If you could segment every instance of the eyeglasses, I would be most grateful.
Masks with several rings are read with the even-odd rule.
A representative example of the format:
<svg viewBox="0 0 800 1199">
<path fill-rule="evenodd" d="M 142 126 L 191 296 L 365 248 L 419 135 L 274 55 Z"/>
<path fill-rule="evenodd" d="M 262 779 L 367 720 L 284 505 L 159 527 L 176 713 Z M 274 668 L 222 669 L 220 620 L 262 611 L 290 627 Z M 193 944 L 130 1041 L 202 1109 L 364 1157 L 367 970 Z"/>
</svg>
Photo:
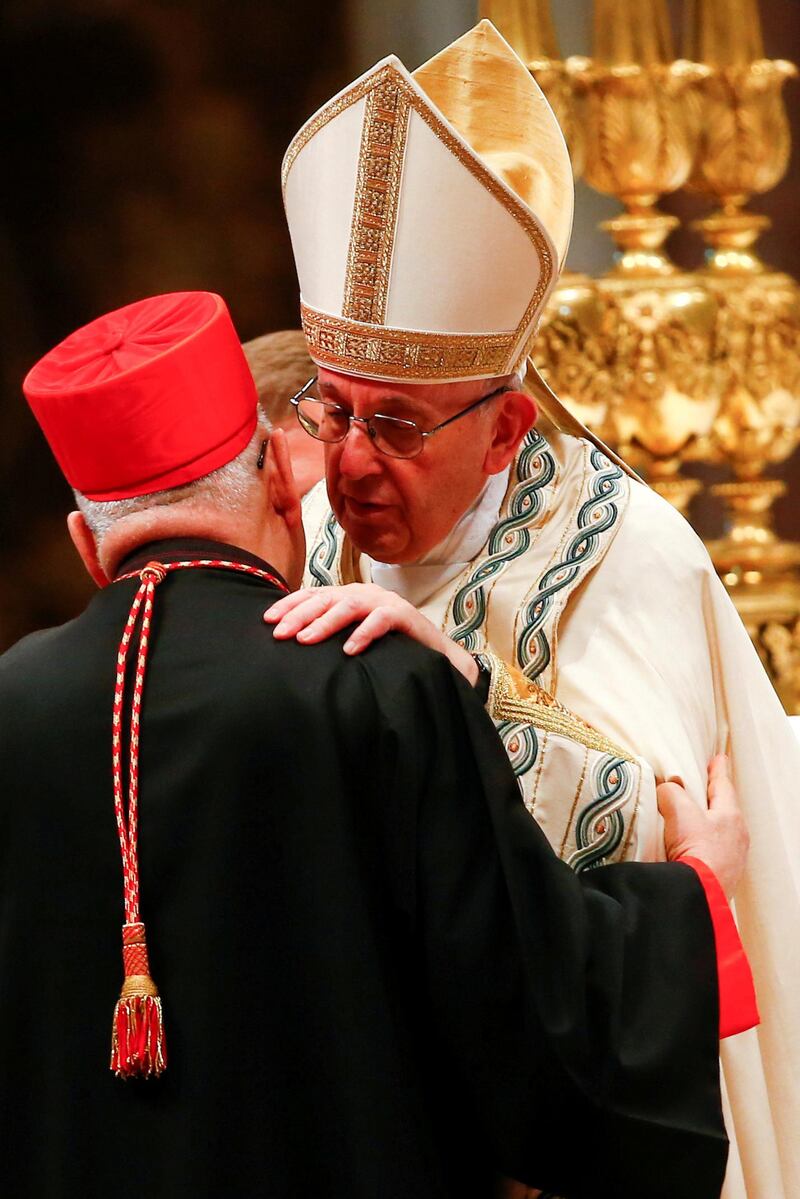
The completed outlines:
<svg viewBox="0 0 800 1199">
<path fill-rule="evenodd" d="M 323 400 L 317 394 L 310 394 L 317 382 L 316 375 L 288 401 L 295 409 L 300 425 L 312 437 L 325 443 L 336 443 L 345 440 L 354 422 L 364 428 L 377 450 L 393 458 L 414 458 L 422 452 L 426 439 L 510 388 L 504 385 L 481 397 L 432 429 L 423 430 L 413 421 L 377 413 L 367 418 L 356 416 L 337 405 Z"/>
</svg>

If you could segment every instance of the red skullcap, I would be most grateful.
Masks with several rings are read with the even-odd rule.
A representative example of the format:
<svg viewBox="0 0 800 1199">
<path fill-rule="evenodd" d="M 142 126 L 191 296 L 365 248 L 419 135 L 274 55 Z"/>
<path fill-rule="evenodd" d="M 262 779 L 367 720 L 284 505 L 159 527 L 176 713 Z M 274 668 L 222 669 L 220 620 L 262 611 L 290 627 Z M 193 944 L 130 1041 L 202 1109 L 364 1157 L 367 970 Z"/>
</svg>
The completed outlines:
<svg viewBox="0 0 800 1199">
<path fill-rule="evenodd" d="M 230 462 L 245 447 L 256 429 L 257 393 L 227 307 L 220 296 L 205 292 L 180 292 L 142 300 L 100 317 L 69 336 L 34 365 L 23 382 L 23 391 L 69 484 L 92 500 L 117 500 L 187 484 Z"/>
</svg>

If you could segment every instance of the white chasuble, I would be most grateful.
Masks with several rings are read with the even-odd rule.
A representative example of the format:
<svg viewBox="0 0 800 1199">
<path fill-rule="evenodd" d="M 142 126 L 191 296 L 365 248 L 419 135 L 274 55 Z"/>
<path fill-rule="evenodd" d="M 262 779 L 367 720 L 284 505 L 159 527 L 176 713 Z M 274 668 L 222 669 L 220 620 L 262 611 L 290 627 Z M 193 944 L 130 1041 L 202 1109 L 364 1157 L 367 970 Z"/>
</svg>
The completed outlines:
<svg viewBox="0 0 800 1199">
<path fill-rule="evenodd" d="M 729 751 L 737 790 L 752 837 L 748 869 L 736 897 L 737 917 L 755 976 L 762 1026 L 722 1043 L 724 1097 L 731 1152 L 723 1199 L 795 1199 L 800 1189 L 800 909 L 800 749 L 752 644 L 702 545 L 685 520 L 665 501 L 626 474 L 591 443 L 556 431 L 532 430 L 518 455 L 496 518 L 477 552 L 454 573 L 452 561 L 405 568 L 375 571 L 375 581 L 402 593 L 429 594 L 415 606 L 468 650 L 492 654 L 493 674 L 488 707 L 515 770 L 525 802 L 562 858 L 579 871 L 612 861 L 664 859 L 663 840 L 654 780 L 678 775 L 698 804 L 706 802 L 706 765 L 715 752 Z M 304 510 L 308 544 L 307 587 L 371 580 L 371 560 L 357 553 L 333 517 L 322 482 L 306 499 Z M 485 519 L 487 504 L 479 499 L 474 516 Z M 456 557 L 468 538 L 458 537 L 451 558 Z"/>
</svg>

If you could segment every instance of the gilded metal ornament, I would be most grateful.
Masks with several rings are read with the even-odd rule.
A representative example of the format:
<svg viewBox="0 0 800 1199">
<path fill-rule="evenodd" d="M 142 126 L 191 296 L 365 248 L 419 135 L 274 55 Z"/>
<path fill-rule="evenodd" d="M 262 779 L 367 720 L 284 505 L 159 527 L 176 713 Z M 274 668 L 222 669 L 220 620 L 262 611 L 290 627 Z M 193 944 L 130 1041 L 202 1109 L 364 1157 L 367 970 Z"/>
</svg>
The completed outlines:
<svg viewBox="0 0 800 1199">
<path fill-rule="evenodd" d="M 719 404 L 712 348 L 717 299 L 697 277 L 680 272 L 665 252 L 663 243 L 678 221 L 655 207 L 659 195 L 681 186 L 690 175 L 699 134 L 686 100 L 707 69 L 699 64 L 674 59 L 666 7 L 662 0 L 617 4 L 599 0 L 595 7 L 594 59 L 568 58 L 566 67 L 585 120 L 585 178 L 594 188 L 619 197 L 625 211 L 602 226 L 616 242 L 615 264 L 609 273 L 597 281 L 565 277 L 553 296 L 533 356 L 552 386 L 586 424 L 616 448 L 682 511 L 700 485 L 680 475 L 681 460 L 710 432 Z"/>
<path fill-rule="evenodd" d="M 772 504 L 787 489 L 780 480 L 763 477 L 764 472 L 783 463 L 800 443 L 800 286 L 787 275 L 764 266 L 753 246 L 770 221 L 744 207 L 750 195 L 774 187 L 785 173 L 791 146 L 782 93 L 783 84 L 798 71 L 786 60 L 765 60 L 755 0 L 695 0 L 685 40 L 688 53 L 701 53 L 711 69 L 694 91 L 699 134 L 697 158 L 686 186 L 716 200 L 719 209 L 694 225 L 707 243 L 706 266 L 700 274 L 719 301 L 714 350 L 720 369 L 720 405 L 703 458 L 729 467 L 734 479 L 711 489 L 725 506 L 728 526 L 725 536 L 707 547 L 788 710 L 800 711 L 800 543 L 780 541 L 773 529 Z"/>
<path fill-rule="evenodd" d="M 538 368 L 573 413 L 647 476 L 655 488 L 684 513 L 701 484 L 681 474 L 683 463 L 707 462 L 728 467 L 732 479 L 711 489 L 727 510 L 727 533 L 708 549 L 788 710 L 800 710 L 800 545 L 780 541 L 773 530 L 772 505 L 786 487 L 763 473 L 784 463 L 800 443 L 800 288 L 788 275 L 765 267 L 752 248 L 768 219 L 745 209 L 748 197 L 775 186 L 785 172 L 791 146 L 781 88 L 797 71 L 787 60 L 765 60 L 756 0 L 686 0 L 684 59 L 675 58 L 665 0 L 595 0 L 593 58 L 569 58 L 557 71 L 552 60 L 556 50 L 542 1 L 534 5 L 535 45 L 553 74 L 569 80 L 574 98 L 567 110 L 583 124 L 583 173 L 589 185 L 622 201 L 623 213 L 602 225 L 618 246 L 613 269 L 600 279 L 565 274 L 551 299 L 533 353 Z M 679 272 L 663 248 L 678 220 L 657 210 L 658 196 L 685 186 L 716 201 L 716 211 L 694 225 L 707 245 L 706 266 L 694 272 Z M 497 8 L 514 8 L 518 31 L 527 5 L 509 2 Z"/>
</svg>

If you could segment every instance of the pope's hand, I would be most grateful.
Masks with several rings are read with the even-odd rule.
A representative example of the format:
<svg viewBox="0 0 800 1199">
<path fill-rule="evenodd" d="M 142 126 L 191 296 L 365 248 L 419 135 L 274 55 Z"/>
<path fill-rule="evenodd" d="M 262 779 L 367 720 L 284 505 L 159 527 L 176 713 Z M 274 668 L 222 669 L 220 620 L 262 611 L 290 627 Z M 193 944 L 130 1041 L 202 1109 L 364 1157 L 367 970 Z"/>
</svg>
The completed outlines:
<svg viewBox="0 0 800 1199">
<path fill-rule="evenodd" d="M 665 843 L 668 860 L 674 860 L 683 856 L 691 856 L 701 860 L 712 869 L 728 897 L 732 896 L 744 870 L 749 844 L 749 836 L 730 776 L 728 757 L 718 754 L 708 766 L 707 810 L 702 809 L 690 799 L 682 786 L 676 781 L 664 782 L 657 787 L 658 806 L 665 823 Z"/>
<path fill-rule="evenodd" d="M 345 653 L 352 655 L 360 653 L 371 643 L 391 631 L 399 631 L 446 656 L 454 667 L 473 685 L 477 681 L 478 667 L 469 652 L 448 637 L 408 602 L 394 593 L 372 584 L 352 584 L 342 586 L 301 589 L 281 599 L 264 613 L 264 621 L 274 625 L 273 635 L 277 639 L 295 638 L 304 645 L 317 643 L 351 625 L 356 625 L 343 646 Z"/>
</svg>

